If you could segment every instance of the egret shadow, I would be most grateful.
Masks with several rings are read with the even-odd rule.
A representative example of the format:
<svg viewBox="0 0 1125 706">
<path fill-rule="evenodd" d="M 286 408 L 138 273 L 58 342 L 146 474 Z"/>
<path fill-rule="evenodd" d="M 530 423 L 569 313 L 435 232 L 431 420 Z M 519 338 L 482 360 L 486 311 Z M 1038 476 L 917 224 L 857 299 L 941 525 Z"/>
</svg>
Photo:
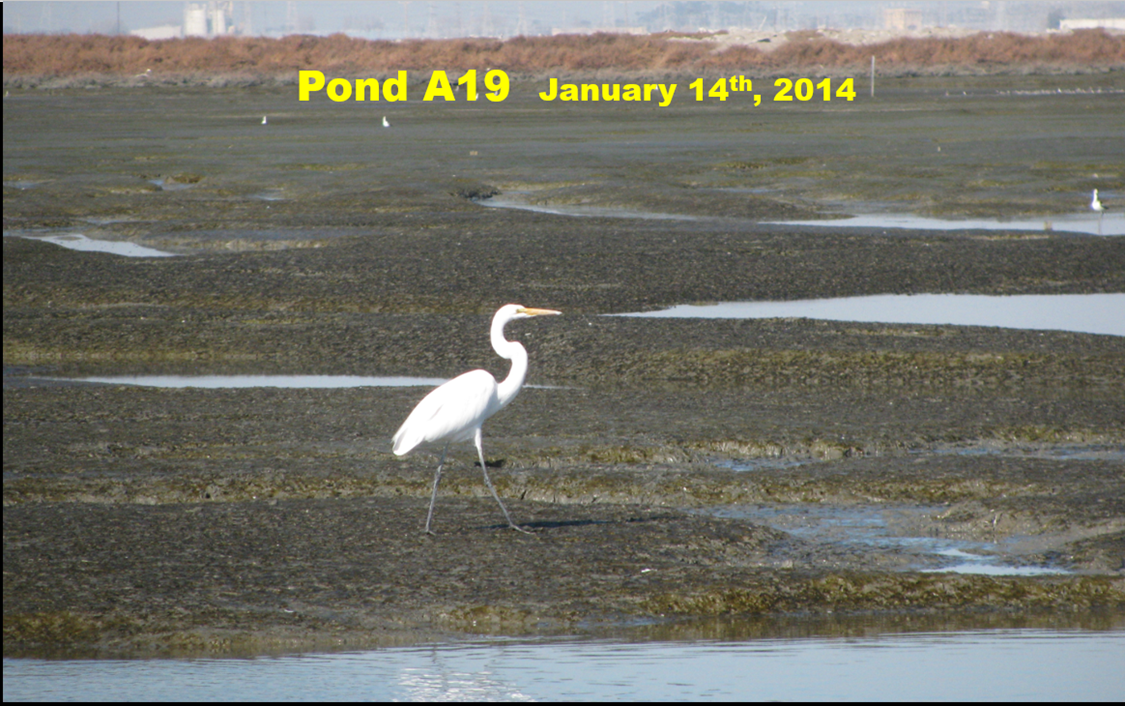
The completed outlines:
<svg viewBox="0 0 1125 706">
<path fill-rule="evenodd" d="M 557 529 L 567 527 L 581 527 L 599 525 L 612 525 L 651 522 L 673 519 L 680 516 L 667 513 L 648 517 L 634 517 L 622 519 L 595 519 L 573 520 L 543 520 L 520 523 L 520 526 L 530 530 L 540 530 Z M 507 525 L 497 524 L 473 527 L 476 530 L 508 529 Z"/>
</svg>

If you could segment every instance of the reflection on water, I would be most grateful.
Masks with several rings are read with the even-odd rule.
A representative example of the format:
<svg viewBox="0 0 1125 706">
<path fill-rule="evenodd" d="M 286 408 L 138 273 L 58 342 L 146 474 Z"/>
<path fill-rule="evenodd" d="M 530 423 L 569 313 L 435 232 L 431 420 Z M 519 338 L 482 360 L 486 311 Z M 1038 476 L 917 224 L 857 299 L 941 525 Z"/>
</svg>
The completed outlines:
<svg viewBox="0 0 1125 706">
<path fill-rule="evenodd" d="M 37 237 L 29 236 L 21 236 L 31 239 L 45 241 L 71 250 L 90 252 L 103 252 L 128 257 L 173 257 L 177 254 L 154 249 L 128 242 L 118 241 L 108 241 L 91 239 L 82 234 L 61 234 Z"/>
<path fill-rule="evenodd" d="M 1125 631 L 1011 629 L 979 631 L 902 633 L 830 638 L 749 639 L 740 641 L 632 642 L 548 639 L 535 641 L 496 639 L 422 647 L 384 649 L 360 653 L 229 660 L 67 661 L 4 659 L 3 700 L 414 700 L 634 700 L 737 699 L 774 700 L 1118 700 L 1125 689 Z"/>
<path fill-rule="evenodd" d="M 1088 213 L 1070 214 L 1034 219 L 1005 220 L 1001 219 L 965 219 L 949 220 L 917 216 L 910 214 L 872 214 L 832 220 L 790 221 L 775 221 L 766 223 L 777 225 L 793 225 L 827 227 L 850 227 L 928 230 L 991 230 L 1043 232 L 1059 231 L 1108 236 L 1125 235 L 1125 213 L 1098 215 L 1092 211 Z"/>
<path fill-rule="evenodd" d="M 1056 330 L 1125 336 L 1125 293 L 1104 294 L 1015 295 L 1001 296 L 949 294 L 881 295 L 793 301 L 731 302 L 708 305 L 682 305 L 659 311 L 619 314 L 623 316 L 646 317 L 717 318 L 784 318 L 795 317 L 844 321 L 901 324 L 937 324 L 986 326 L 1038 330 Z"/>
</svg>

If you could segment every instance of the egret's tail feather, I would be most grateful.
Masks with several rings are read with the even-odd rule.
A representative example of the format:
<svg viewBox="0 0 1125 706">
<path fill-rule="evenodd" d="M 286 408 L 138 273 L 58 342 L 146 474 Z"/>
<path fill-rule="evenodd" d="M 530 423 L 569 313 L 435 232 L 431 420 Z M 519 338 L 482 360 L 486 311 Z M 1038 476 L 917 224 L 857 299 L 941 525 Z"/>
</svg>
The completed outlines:
<svg viewBox="0 0 1125 706">
<path fill-rule="evenodd" d="M 402 428 L 393 436 L 393 453 L 398 456 L 406 455 L 424 440 L 417 434 L 411 434 L 406 428 Z"/>
</svg>

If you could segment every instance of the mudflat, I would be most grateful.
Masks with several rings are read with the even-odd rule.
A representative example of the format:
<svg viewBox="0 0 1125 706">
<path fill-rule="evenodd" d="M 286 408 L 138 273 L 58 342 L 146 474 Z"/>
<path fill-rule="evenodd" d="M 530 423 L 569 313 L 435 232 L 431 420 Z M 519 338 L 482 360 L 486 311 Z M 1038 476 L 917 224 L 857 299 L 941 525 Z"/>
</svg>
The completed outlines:
<svg viewBox="0 0 1125 706">
<path fill-rule="evenodd" d="M 118 88 L 16 91 L 4 100 L 4 654 L 240 654 L 433 640 L 461 632 L 578 633 L 740 618 L 789 624 L 796 617 L 856 615 L 1121 626 L 1125 604 L 1125 338 L 1053 331 L 783 320 L 642 319 L 608 316 L 687 303 L 909 293 L 1039 294 L 1125 292 L 1125 240 L 1056 231 L 1052 219 L 1086 209 L 1091 189 L 1122 193 L 1119 76 L 1101 75 L 894 79 L 881 84 L 877 99 L 801 104 L 543 105 L 539 85 L 516 85 L 504 105 L 298 103 L 295 88 Z M 269 374 L 453 376 L 476 366 L 506 375 L 486 336 L 491 312 L 511 301 L 563 310 L 565 315 L 508 326 L 530 352 L 529 389 L 485 427 L 485 454 L 496 489 L 532 537 L 506 530 L 468 447 L 457 449 L 440 487 L 433 538 L 421 533 L 438 450 L 395 458 L 389 439 L 426 388 L 174 389 L 74 382 L 79 376 Z M 808 228 L 768 222 L 875 212 L 1044 219 L 1044 231 Z M 877 519 L 890 535 L 977 543 L 1008 575 L 949 573 L 933 551 L 902 542 L 857 542 L 848 532 L 807 532 L 827 514 Z M 136 258 L 66 249 L 35 237 L 76 234 L 174 252 L 176 257 Z"/>
</svg>

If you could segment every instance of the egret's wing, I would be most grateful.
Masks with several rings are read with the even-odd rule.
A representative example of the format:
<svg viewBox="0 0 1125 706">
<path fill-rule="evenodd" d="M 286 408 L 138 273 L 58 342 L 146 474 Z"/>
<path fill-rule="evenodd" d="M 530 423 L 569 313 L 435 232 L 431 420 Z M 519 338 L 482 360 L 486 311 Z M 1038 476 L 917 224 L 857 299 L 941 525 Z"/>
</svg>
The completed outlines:
<svg viewBox="0 0 1125 706">
<path fill-rule="evenodd" d="M 475 430 L 498 408 L 496 379 L 485 370 L 474 370 L 457 377 L 436 388 L 420 401 L 394 436 L 394 453 L 399 456 L 405 454 L 421 443 L 443 440 L 456 441 L 471 439 Z"/>
</svg>

